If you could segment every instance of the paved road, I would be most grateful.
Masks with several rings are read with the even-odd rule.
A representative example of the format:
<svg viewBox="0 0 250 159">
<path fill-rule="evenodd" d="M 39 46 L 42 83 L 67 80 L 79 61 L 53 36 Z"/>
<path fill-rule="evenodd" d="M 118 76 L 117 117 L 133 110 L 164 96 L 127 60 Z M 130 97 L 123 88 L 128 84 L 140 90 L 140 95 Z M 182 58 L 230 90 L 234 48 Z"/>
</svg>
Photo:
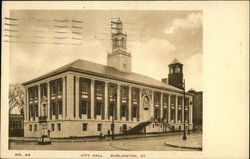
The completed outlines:
<svg viewBox="0 0 250 159">
<path fill-rule="evenodd" d="M 11 142 L 10 145 L 10 149 L 35 150 L 77 150 L 98 151 L 195 151 L 193 150 L 187 149 L 173 148 L 175 147 L 166 146 L 165 143 L 169 140 L 173 141 L 174 139 L 178 140 L 182 138 L 182 135 L 177 135 L 173 136 L 151 137 L 146 138 L 130 139 L 122 140 L 106 141 L 84 142 L 54 142 L 50 145 L 39 145 L 35 142 L 25 143 L 17 143 Z"/>
</svg>

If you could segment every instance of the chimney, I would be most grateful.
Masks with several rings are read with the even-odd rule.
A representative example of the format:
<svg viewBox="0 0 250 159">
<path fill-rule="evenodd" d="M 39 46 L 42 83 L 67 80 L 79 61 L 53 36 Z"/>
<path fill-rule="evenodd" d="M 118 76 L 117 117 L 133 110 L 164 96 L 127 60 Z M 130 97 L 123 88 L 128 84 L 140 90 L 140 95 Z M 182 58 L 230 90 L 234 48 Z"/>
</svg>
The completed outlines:
<svg viewBox="0 0 250 159">
<path fill-rule="evenodd" d="M 166 84 L 168 84 L 168 78 L 162 78 L 162 80 L 161 81 Z"/>
</svg>

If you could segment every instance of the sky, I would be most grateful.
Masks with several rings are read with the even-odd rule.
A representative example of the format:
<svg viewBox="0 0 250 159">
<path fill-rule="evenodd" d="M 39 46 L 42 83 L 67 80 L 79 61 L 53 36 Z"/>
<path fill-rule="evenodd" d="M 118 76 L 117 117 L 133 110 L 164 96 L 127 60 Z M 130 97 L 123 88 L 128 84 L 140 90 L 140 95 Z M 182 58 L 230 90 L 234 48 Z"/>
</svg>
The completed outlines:
<svg viewBox="0 0 250 159">
<path fill-rule="evenodd" d="M 8 19 L 4 18 L 5 26 L 4 38 L 10 45 L 10 83 L 21 83 L 30 80 L 76 60 L 82 59 L 102 64 L 106 64 L 107 53 L 111 51 L 111 35 L 110 22 L 119 17 L 122 21 L 124 25 L 124 32 L 128 35 L 127 50 L 132 54 L 132 71 L 138 73 L 152 77 L 158 80 L 168 77 L 168 66 L 176 57 L 184 66 L 184 76 L 187 90 L 191 88 L 198 91 L 202 91 L 202 43 L 203 35 L 202 12 L 198 11 L 115 11 L 101 10 L 97 11 L 58 10 L 11 10 L 10 17 L 18 20 Z"/>
</svg>

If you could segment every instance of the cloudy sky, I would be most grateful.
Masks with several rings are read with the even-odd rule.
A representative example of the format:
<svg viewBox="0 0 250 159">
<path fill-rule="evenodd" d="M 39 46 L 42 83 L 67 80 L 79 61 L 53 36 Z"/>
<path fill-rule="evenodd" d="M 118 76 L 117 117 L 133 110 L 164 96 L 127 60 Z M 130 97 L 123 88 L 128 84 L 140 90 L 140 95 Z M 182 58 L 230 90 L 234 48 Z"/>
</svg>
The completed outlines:
<svg viewBox="0 0 250 159">
<path fill-rule="evenodd" d="M 5 35 L 4 39 L 10 43 L 10 83 L 23 82 L 44 74 L 73 61 L 79 59 L 87 60 L 102 64 L 106 64 L 107 51 L 111 51 L 110 30 L 110 21 L 114 18 L 120 17 L 124 24 L 124 30 L 128 36 L 128 50 L 132 55 L 132 71 L 152 77 L 159 80 L 168 76 L 168 65 L 175 57 L 184 64 L 184 77 L 186 80 L 186 89 L 202 90 L 202 12 L 196 11 L 68 11 L 63 11 L 35 10 L 37 11 L 11 10 L 10 17 L 19 20 L 5 19 Z"/>
</svg>

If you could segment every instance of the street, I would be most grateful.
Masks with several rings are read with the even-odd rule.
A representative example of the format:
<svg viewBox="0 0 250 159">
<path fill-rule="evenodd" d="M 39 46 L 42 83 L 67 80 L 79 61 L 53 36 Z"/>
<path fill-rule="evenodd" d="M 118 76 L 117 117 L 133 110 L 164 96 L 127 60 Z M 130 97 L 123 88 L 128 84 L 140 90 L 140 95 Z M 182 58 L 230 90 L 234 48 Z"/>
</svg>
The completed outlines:
<svg viewBox="0 0 250 159">
<path fill-rule="evenodd" d="M 81 142 L 54 142 L 50 145 L 38 145 L 37 142 L 24 142 L 26 143 L 12 142 L 10 144 L 10 149 L 19 150 L 77 150 L 98 151 L 196 151 L 198 150 L 173 147 L 165 145 L 166 142 L 171 141 L 171 142 L 176 141 L 176 144 L 177 143 L 182 140 L 182 135 L 176 135 L 174 136 L 170 136 L 152 137 L 144 138 L 128 139 L 109 141 L 103 141 Z M 201 136 L 195 136 L 196 140 L 196 141 L 193 141 L 193 137 L 190 137 L 193 135 L 190 135 L 186 141 L 184 141 L 188 143 L 197 142 L 198 138 L 200 145 L 201 143 Z"/>
</svg>

